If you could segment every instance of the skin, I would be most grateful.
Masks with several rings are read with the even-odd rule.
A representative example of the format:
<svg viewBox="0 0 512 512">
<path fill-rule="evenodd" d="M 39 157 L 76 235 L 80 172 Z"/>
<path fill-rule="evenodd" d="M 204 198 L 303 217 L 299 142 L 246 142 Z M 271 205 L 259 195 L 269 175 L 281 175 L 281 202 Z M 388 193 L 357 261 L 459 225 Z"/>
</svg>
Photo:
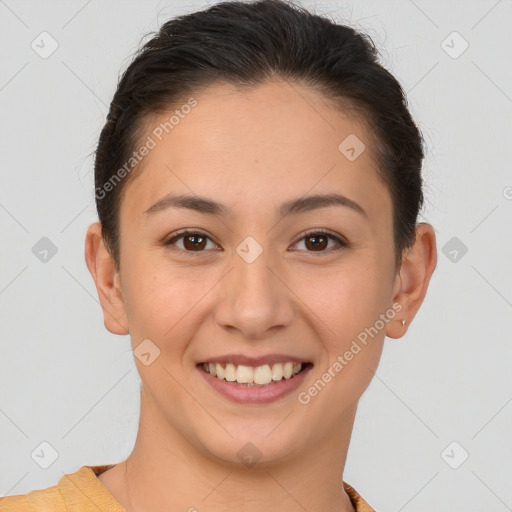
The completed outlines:
<svg viewBox="0 0 512 512">
<path fill-rule="evenodd" d="M 405 251 L 402 265 L 395 271 L 391 197 L 375 169 L 370 136 L 361 123 L 331 106 L 321 94 L 299 84 L 276 80 L 242 92 L 227 84 L 213 86 L 194 96 L 199 104 L 144 158 L 144 170 L 127 186 L 120 210 L 120 271 L 102 242 L 100 223 L 93 223 L 87 230 L 85 256 L 103 308 L 105 327 L 114 334 L 130 334 L 133 350 L 148 337 L 161 353 L 148 367 L 134 357 L 142 381 L 139 431 L 131 455 L 98 478 L 129 512 L 196 509 L 203 512 L 240 509 L 246 512 L 308 511 L 313 512 L 353 511 L 351 503 L 341 483 L 358 402 L 377 369 L 385 337 L 401 338 L 423 302 L 437 259 L 435 233 L 428 223 L 417 224 L 415 246 Z M 231 403 L 205 382 L 195 364 L 228 353 L 252 355 L 282 353 L 295 355 L 315 364 L 299 390 L 265 405 Z M 306 405 L 299 403 L 297 394 L 311 387 L 364 330 L 372 325 L 397 302 L 403 309 Z M 231 216 L 209 215 L 174 207 L 148 216 L 144 211 L 170 192 L 208 197 L 231 208 Z M 353 200 L 365 210 L 367 217 L 348 207 L 334 206 L 283 217 L 277 211 L 283 202 L 304 196 L 337 192 Z M 351 162 L 337 148 L 350 133 L 364 141 L 367 149 Z M 189 238 L 175 240 L 175 251 L 161 243 L 182 228 L 197 229 L 208 237 L 206 245 Z M 263 248 L 260 257 L 248 264 L 235 250 L 250 235 Z M 316 250 L 310 234 L 321 227 L 350 242 L 349 247 L 333 250 L 340 245 L 333 239 L 325 239 Z M 249 441 L 259 449 L 262 458 L 250 468 L 241 462 L 236 453 Z M 169 115 L 151 120 L 155 126 Z"/>
</svg>

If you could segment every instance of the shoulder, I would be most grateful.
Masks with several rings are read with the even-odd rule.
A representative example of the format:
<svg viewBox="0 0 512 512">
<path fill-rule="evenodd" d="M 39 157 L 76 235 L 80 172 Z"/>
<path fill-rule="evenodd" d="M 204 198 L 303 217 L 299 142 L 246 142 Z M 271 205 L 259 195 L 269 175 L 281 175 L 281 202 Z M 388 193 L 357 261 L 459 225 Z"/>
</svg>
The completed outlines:
<svg viewBox="0 0 512 512">
<path fill-rule="evenodd" d="M 345 482 L 343 482 L 343 486 L 349 497 L 351 501 L 354 508 L 355 512 L 376 512 L 373 507 L 370 506 L 363 498 L 352 486 Z"/>
<path fill-rule="evenodd" d="M 124 512 L 123 508 L 99 481 L 96 476 L 114 465 L 90 466 L 83 465 L 80 469 L 73 473 L 63 475 L 57 484 L 44 489 L 33 490 L 25 494 L 6 496 L 0 498 L 0 512 L 96 512 L 100 511 L 119 512 Z"/>
<path fill-rule="evenodd" d="M 0 498 L 0 512 L 63 512 L 67 511 L 64 499 L 57 485 L 40 490 L 34 490 L 26 494 L 13 495 Z"/>
</svg>

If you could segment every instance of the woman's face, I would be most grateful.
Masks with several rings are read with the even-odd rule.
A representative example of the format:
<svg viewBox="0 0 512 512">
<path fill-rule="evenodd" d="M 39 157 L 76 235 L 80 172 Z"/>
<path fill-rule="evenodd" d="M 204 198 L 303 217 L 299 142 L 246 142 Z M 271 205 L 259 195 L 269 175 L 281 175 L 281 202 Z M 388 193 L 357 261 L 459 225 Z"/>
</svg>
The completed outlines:
<svg viewBox="0 0 512 512">
<path fill-rule="evenodd" d="M 120 285 L 124 312 L 143 385 L 143 409 L 158 432 L 173 432 L 206 455 L 237 463 L 251 454 L 261 461 L 283 460 L 340 440 L 341 426 L 351 422 L 358 401 L 377 368 L 387 328 L 401 316 L 394 301 L 401 282 L 394 266 L 392 206 L 388 190 L 379 179 L 371 156 L 372 142 L 361 124 L 328 104 L 320 94 L 297 84 L 272 82 L 241 92 L 228 85 L 218 85 L 194 96 L 197 106 L 180 110 L 172 128 L 161 129 L 173 112 L 155 120 L 145 136 L 156 142 L 141 162 L 144 170 L 127 186 L 120 209 Z M 204 362 L 244 362 L 243 358 L 262 358 L 254 362 L 260 379 L 268 378 L 269 369 L 279 378 L 279 362 L 309 362 L 304 373 L 265 387 L 219 383 L 218 377 L 208 377 L 200 365 Z M 309 197 L 336 194 L 345 198 L 345 203 L 307 202 Z M 189 196 L 188 201 L 171 201 L 176 196 Z M 202 200 L 218 203 L 219 207 L 205 205 Z M 194 234 L 178 235 L 183 228 Z M 285 206 L 298 200 L 296 207 Z"/>
</svg>

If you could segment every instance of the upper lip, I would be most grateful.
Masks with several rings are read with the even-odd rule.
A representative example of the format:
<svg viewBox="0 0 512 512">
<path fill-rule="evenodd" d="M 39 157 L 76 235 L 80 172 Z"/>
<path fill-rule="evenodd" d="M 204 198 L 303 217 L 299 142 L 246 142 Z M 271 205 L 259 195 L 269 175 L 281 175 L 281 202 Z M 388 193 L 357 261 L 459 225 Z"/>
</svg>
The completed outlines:
<svg viewBox="0 0 512 512">
<path fill-rule="evenodd" d="M 197 364 L 208 363 L 230 363 L 236 365 L 241 365 L 257 367 L 267 364 L 270 365 L 277 363 L 284 363 L 288 362 L 301 363 L 308 363 L 309 361 L 295 356 L 284 354 L 270 354 L 257 357 L 252 357 L 240 354 L 227 354 L 225 355 L 212 357 L 203 360 Z"/>
</svg>

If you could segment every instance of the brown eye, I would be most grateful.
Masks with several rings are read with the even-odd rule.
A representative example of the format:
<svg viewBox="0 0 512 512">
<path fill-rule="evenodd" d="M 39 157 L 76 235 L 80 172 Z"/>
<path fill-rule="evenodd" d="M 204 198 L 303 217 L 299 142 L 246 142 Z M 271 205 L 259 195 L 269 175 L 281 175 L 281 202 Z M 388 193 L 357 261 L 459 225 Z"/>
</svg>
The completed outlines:
<svg viewBox="0 0 512 512">
<path fill-rule="evenodd" d="M 321 231 L 314 231 L 306 234 L 299 242 L 305 241 L 304 245 L 306 248 L 306 252 L 330 252 L 330 250 L 335 250 L 343 248 L 348 247 L 348 243 L 340 238 L 331 234 L 327 232 Z M 335 247 L 328 247 L 331 240 L 335 242 Z"/>
<path fill-rule="evenodd" d="M 328 244 L 328 238 L 326 235 L 320 234 L 322 235 L 313 235 L 306 237 L 305 236 L 306 243 L 306 247 L 314 251 L 318 250 L 322 250 L 326 248 Z M 313 241 L 309 244 L 308 241 Z"/>
<path fill-rule="evenodd" d="M 163 244 L 173 250 L 179 250 L 190 253 L 200 253 L 205 252 L 208 240 L 211 241 L 208 236 L 202 233 L 193 231 L 182 231 L 166 241 Z M 183 240 L 181 248 L 176 242 Z M 212 243 L 215 249 L 216 245 Z"/>
<path fill-rule="evenodd" d="M 185 249 L 193 251 L 197 249 L 200 250 L 205 248 L 207 237 L 200 235 L 187 235 L 182 237 L 184 241 L 184 245 Z"/>
<path fill-rule="evenodd" d="M 175 235 L 163 244 L 169 247 L 170 249 L 198 255 L 206 251 L 207 247 L 208 241 L 212 242 L 214 248 L 218 247 L 210 239 L 210 238 L 203 233 L 189 230 L 185 230 Z M 303 242 L 307 252 L 311 252 L 326 253 L 348 247 L 349 243 L 338 237 L 330 233 L 322 231 L 315 231 L 307 234 L 297 243 Z M 329 246 L 329 241 L 335 241 L 335 246 Z M 177 242 L 183 240 L 181 248 Z"/>
</svg>

